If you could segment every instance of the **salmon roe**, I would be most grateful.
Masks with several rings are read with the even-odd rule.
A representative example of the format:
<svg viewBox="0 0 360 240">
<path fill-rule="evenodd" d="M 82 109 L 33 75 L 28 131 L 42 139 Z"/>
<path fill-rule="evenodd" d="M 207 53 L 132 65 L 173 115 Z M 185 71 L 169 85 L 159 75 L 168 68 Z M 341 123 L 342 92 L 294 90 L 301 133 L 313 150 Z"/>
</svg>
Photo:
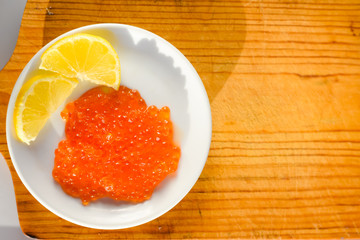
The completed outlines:
<svg viewBox="0 0 360 240">
<path fill-rule="evenodd" d="M 67 104 L 61 115 L 66 122 L 65 131 L 66 139 L 61 141 L 55 151 L 55 162 L 53 172 L 53 177 L 67 194 L 81 199 L 84 205 L 99 198 L 108 197 L 117 200 L 122 200 L 136 202 L 141 202 L 150 198 L 156 186 L 168 175 L 176 171 L 180 155 L 180 148 L 173 143 L 173 127 L 170 117 L 170 111 L 168 107 L 158 108 L 154 106 L 148 107 L 138 91 L 121 86 L 118 91 L 105 87 L 99 87 L 89 90 L 74 102 Z"/>
</svg>

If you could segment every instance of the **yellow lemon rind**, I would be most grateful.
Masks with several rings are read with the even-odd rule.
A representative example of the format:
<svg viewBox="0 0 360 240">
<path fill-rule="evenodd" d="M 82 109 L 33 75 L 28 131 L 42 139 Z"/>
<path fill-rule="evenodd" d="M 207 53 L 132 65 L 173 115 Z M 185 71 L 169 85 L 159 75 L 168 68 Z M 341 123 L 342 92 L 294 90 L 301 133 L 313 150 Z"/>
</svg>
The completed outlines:
<svg viewBox="0 0 360 240">
<path fill-rule="evenodd" d="M 34 94 L 34 89 L 40 82 L 62 80 L 60 81 L 65 81 L 69 83 L 71 87 L 64 97 L 67 98 L 75 88 L 79 82 L 75 79 L 69 79 L 55 73 L 42 71 L 39 71 L 39 74 L 38 74 L 27 81 L 22 87 L 18 94 L 17 99 L 15 103 L 14 114 L 14 119 L 15 131 L 18 138 L 23 142 L 29 145 L 31 141 L 33 141 L 36 139 L 37 135 L 40 131 L 34 136 L 29 136 L 24 130 L 23 112 L 27 106 L 25 104 L 28 97 L 32 94 Z M 52 112 L 48 112 L 46 117 L 38 120 L 41 124 L 40 130 L 42 129 L 47 121 L 51 115 L 62 103 L 58 103 L 57 106 L 53 106 Z"/>
</svg>

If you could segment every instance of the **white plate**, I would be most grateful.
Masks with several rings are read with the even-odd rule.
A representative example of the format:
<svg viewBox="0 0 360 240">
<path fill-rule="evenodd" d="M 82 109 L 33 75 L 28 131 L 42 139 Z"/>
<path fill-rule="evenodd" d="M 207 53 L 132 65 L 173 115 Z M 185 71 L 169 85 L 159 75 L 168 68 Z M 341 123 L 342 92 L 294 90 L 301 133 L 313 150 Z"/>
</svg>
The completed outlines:
<svg viewBox="0 0 360 240">
<path fill-rule="evenodd" d="M 172 208 L 188 193 L 199 177 L 205 164 L 210 146 L 212 125 L 210 107 L 206 92 L 199 76 L 188 60 L 172 45 L 160 37 L 148 31 L 132 26 L 117 24 L 98 24 L 83 27 L 66 33 L 53 40 L 39 51 L 26 66 L 20 75 L 12 92 L 7 111 L 6 130 L 8 147 L 13 164 L 20 178 L 31 194 L 45 207 L 60 217 L 76 224 L 88 227 L 102 229 L 120 229 L 136 226 L 150 221 L 162 215 Z M 20 88 L 39 67 L 41 54 L 56 41 L 63 37 L 82 32 L 102 36 L 112 44 L 119 55 L 121 67 L 121 84 L 138 90 L 149 105 L 164 106 L 169 106 L 171 111 L 171 117 L 176 128 L 175 137 L 181 148 L 182 153 L 177 172 L 174 177 L 168 177 L 155 191 L 151 199 L 139 204 L 132 204 L 121 202 L 116 202 L 105 199 L 83 206 L 80 200 L 64 193 L 61 188 L 52 178 L 52 172 L 54 161 L 54 151 L 57 147 L 58 142 L 64 137 L 64 123 L 58 114 L 64 107 L 62 105 L 50 119 L 35 141 L 29 146 L 17 140 L 15 133 L 13 119 L 14 104 Z M 78 97 L 92 86 L 81 84 L 67 100 L 72 101 Z"/>
</svg>

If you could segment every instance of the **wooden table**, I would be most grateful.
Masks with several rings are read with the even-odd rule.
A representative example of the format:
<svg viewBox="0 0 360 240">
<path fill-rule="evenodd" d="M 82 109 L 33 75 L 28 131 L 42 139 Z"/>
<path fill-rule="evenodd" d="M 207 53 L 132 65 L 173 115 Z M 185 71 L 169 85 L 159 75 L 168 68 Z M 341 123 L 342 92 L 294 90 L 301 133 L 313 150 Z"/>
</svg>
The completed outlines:
<svg viewBox="0 0 360 240">
<path fill-rule="evenodd" d="M 69 0 L 28 0 L 23 19 L 15 52 L 7 66 L 0 73 L 0 150 L 6 158 L 13 177 L 20 221 L 23 231 L 29 236 L 42 239 L 52 239 L 189 238 L 360 238 L 360 0 L 323 1 L 305 0 L 301 1 L 275 0 L 232 1 L 150 0 L 131 1 Z M 81 26 L 104 22 L 124 23 L 150 30 L 174 44 L 192 63 L 200 75 L 208 93 L 211 104 L 213 120 L 212 144 L 207 163 L 198 182 L 187 196 L 173 209 L 156 220 L 138 227 L 114 231 L 95 230 L 78 226 L 61 219 L 48 211 L 31 196 L 19 179 L 10 160 L 5 137 L 5 121 L 7 105 L 14 84 L 21 71 L 34 54 L 48 42 L 62 33 Z"/>
</svg>

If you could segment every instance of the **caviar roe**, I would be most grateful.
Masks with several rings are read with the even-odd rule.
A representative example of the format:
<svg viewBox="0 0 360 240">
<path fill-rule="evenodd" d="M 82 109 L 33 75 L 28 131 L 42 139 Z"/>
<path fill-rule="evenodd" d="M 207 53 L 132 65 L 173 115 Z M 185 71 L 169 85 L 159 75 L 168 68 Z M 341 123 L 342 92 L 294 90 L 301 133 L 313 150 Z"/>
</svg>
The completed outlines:
<svg viewBox="0 0 360 240">
<path fill-rule="evenodd" d="M 170 117 L 170 111 L 168 107 L 158 108 L 154 106 L 148 106 L 137 91 L 121 86 L 118 91 L 105 87 L 99 87 L 89 90 L 74 102 L 67 104 L 61 115 L 66 122 L 65 131 L 66 139 L 60 142 L 55 152 L 55 162 L 53 172 L 53 177 L 67 194 L 81 199 L 84 205 L 99 198 L 108 197 L 117 200 L 122 200 L 136 202 L 141 202 L 150 198 L 156 186 L 168 175 L 176 171 L 180 155 L 180 148 L 173 143 L 173 127 Z"/>
</svg>

